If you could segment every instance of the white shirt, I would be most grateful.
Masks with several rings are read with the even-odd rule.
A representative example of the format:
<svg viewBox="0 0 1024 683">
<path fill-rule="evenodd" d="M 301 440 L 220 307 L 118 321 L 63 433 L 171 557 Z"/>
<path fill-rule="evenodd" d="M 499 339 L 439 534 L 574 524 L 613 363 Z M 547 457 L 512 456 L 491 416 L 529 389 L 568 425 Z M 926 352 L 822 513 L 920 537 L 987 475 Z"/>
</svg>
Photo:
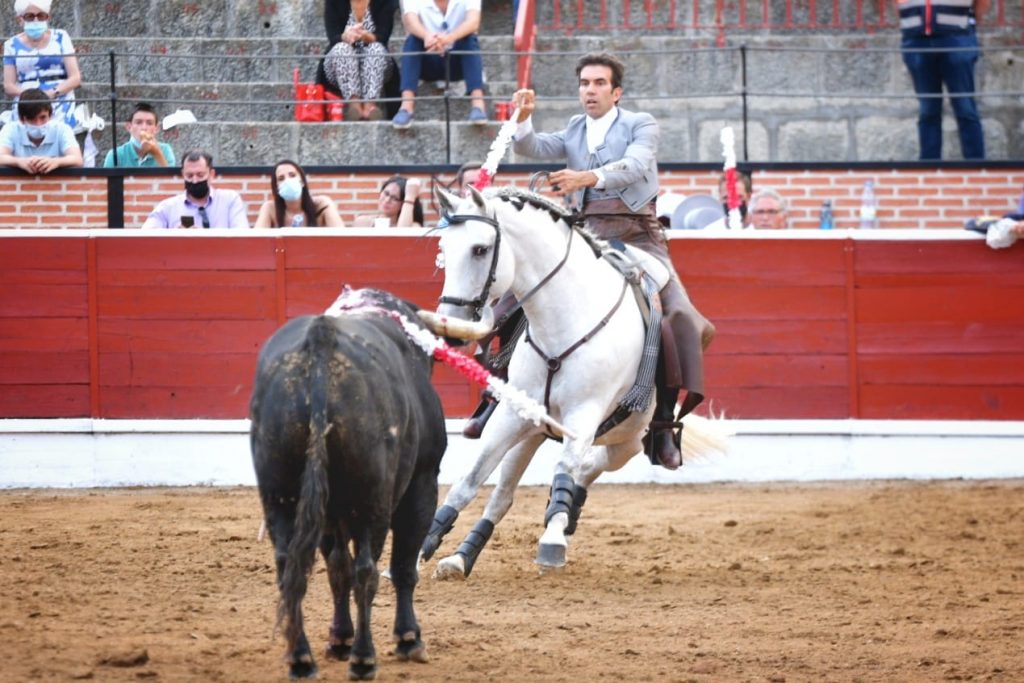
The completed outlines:
<svg viewBox="0 0 1024 683">
<path fill-rule="evenodd" d="M 434 0 L 403 0 L 403 14 L 416 13 L 421 22 L 429 33 L 449 33 L 464 22 L 468 11 L 481 11 L 481 0 L 449 0 L 446 13 L 442 13 Z"/>
</svg>

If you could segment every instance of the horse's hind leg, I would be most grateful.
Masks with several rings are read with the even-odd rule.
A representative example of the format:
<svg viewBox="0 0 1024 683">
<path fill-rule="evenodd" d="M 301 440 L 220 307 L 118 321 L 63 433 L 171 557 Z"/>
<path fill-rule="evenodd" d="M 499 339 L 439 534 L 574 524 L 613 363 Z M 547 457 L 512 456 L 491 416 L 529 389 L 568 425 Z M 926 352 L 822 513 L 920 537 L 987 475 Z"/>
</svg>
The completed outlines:
<svg viewBox="0 0 1024 683">
<path fill-rule="evenodd" d="M 569 513 L 569 521 L 565 531 L 565 535 L 573 535 L 575 531 L 585 503 L 590 485 L 604 472 L 618 470 L 642 449 L 642 445 L 638 439 L 632 442 L 627 442 L 603 446 L 596 446 L 591 448 L 581 464 L 579 478 L 573 485 L 572 494 L 572 501 Z"/>
<path fill-rule="evenodd" d="M 512 504 L 515 490 L 533 456 L 545 438 L 541 433 L 529 437 L 508 452 L 502 463 L 497 484 L 480 519 L 475 525 L 454 554 L 439 561 L 434 573 L 435 579 L 467 578 L 470 574 L 478 556 L 488 541 L 495 527 L 507 513 Z"/>
</svg>

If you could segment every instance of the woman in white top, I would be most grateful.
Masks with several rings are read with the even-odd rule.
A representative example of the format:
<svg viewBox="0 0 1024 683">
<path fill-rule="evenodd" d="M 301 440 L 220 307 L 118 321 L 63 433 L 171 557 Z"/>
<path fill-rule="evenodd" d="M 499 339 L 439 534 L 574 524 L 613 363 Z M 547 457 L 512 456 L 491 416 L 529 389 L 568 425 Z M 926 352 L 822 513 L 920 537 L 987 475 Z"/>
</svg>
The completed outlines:
<svg viewBox="0 0 1024 683">
<path fill-rule="evenodd" d="M 305 173 L 299 165 L 289 160 L 282 160 L 275 165 L 271 178 L 272 198 L 262 205 L 254 227 L 259 228 L 304 227 L 345 227 L 334 201 L 326 195 L 311 195 Z"/>
</svg>

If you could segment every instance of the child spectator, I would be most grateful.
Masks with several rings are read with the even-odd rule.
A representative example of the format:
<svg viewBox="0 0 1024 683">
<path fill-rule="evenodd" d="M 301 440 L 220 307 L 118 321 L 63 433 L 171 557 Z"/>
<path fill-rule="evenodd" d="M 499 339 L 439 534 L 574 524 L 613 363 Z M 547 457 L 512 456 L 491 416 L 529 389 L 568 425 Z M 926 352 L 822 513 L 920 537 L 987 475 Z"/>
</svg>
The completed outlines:
<svg viewBox="0 0 1024 683">
<path fill-rule="evenodd" d="M 45 174 L 61 167 L 83 166 L 82 154 L 71 128 L 61 120 L 52 119 L 53 107 L 50 98 L 39 89 L 30 89 L 23 92 L 17 106 L 19 121 L 11 121 L 0 130 L 0 164 L 17 167 L 31 174 Z"/>
<path fill-rule="evenodd" d="M 145 102 L 140 102 L 135 105 L 128 122 L 124 124 L 132 139 L 108 152 L 103 163 L 103 167 L 167 167 L 176 165 L 176 159 L 173 150 L 169 144 L 156 141 L 159 121 L 154 106 Z"/>
<path fill-rule="evenodd" d="M 74 47 L 66 31 L 49 27 L 50 11 L 53 0 L 15 0 L 14 8 L 23 31 L 6 41 L 4 45 L 4 90 L 7 95 L 17 100 L 26 90 L 38 88 L 52 98 L 56 117 L 73 128 L 82 123 L 76 120 L 74 91 L 82 82 Z"/>
</svg>

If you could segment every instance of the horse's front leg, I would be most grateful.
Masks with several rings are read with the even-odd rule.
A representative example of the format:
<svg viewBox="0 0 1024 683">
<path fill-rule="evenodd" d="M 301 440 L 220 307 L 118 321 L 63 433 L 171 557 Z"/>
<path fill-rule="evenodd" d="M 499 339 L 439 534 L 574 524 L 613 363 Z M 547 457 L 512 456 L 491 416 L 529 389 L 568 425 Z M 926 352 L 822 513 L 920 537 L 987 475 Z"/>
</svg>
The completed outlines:
<svg viewBox="0 0 1024 683">
<path fill-rule="evenodd" d="M 533 429 L 532 425 L 524 421 L 512 412 L 510 406 L 500 402 L 481 437 L 481 451 L 471 470 L 455 484 L 450 489 L 443 504 L 436 512 L 430 528 L 422 546 L 422 558 L 427 561 L 433 556 L 445 535 L 452 529 L 459 514 L 476 496 L 480 488 L 501 461 L 508 449 L 508 445 L 518 443 Z"/>
<path fill-rule="evenodd" d="M 565 566 L 567 545 L 566 532 L 570 525 L 571 515 L 574 506 L 575 480 L 578 475 L 581 463 L 585 454 L 592 444 L 595 427 L 591 425 L 587 428 L 566 424 L 578 434 L 586 436 L 575 439 L 565 438 L 563 447 L 551 488 L 548 506 L 544 518 L 545 530 L 540 539 L 536 563 L 544 568 L 557 569 Z"/>
<path fill-rule="evenodd" d="M 495 527 L 507 513 L 513 501 L 515 490 L 525 470 L 545 438 L 543 434 L 534 434 L 510 450 L 502 461 L 498 482 L 490 497 L 481 519 L 476 523 L 454 554 L 439 561 L 433 575 L 435 579 L 467 578 L 470 574 L 478 556 L 490 538 Z"/>
</svg>

